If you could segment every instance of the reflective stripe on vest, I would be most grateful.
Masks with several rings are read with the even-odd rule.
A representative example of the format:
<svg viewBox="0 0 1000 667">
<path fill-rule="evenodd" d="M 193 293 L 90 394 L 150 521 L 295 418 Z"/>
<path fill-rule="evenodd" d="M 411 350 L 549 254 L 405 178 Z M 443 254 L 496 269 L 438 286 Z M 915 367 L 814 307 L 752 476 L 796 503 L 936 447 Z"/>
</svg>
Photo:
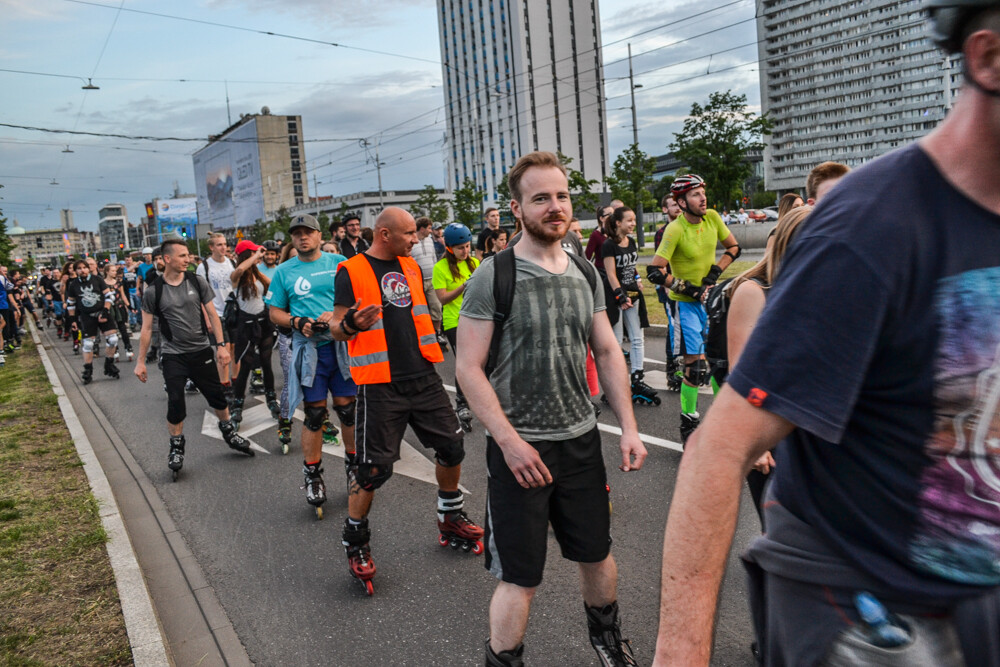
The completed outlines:
<svg viewBox="0 0 1000 667">
<path fill-rule="evenodd" d="M 384 329 L 383 313 L 368 330 L 360 332 L 348 342 L 352 379 L 359 385 L 366 384 L 387 383 L 391 381 L 387 340 Z M 439 346 L 423 289 L 423 281 L 416 261 L 410 257 L 398 257 L 403 274 L 409 288 L 412 302 L 411 312 L 421 355 L 433 363 L 443 361 L 443 355 Z M 352 284 L 355 300 L 360 301 L 359 309 L 369 305 L 383 305 L 383 295 L 381 287 L 367 258 L 360 254 L 341 263 L 338 269 L 347 270 Z"/>
</svg>

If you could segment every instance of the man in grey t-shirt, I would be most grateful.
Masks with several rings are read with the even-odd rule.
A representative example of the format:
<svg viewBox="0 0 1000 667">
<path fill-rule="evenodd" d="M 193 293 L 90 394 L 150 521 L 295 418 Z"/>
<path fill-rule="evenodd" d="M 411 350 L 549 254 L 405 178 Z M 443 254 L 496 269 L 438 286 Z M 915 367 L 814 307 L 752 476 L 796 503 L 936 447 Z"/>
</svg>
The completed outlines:
<svg viewBox="0 0 1000 667">
<path fill-rule="evenodd" d="M 237 427 L 230 419 L 228 405 L 215 363 L 225 366 L 230 360 L 222 336 L 222 324 L 212 304 L 214 293 L 204 278 L 187 272 L 190 256 L 186 243 L 179 239 L 167 239 L 162 246 L 164 273 L 147 287 L 142 300 L 143 322 L 140 337 L 140 351 L 134 372 L 141 382 L 147 382 L 146 354 L 151 343 L 153 318 L 157 316 L 162 340 L 162 372 L 168 396 L 167 422 L 170 439 L 168 465 L 175 479 L 183 464 L 185 445 L 183 426 L 186 411 L 184 387 L 187 379 L 191 380 L 216 412 L 219 428 L 227 445 L 249 457 L 254 455 L 249 442 L 236 433 Z M 211 323 L 216 343 L 210 343 L 206 321 Z M 212 348 L 217 348 L 217 359 Z"/>
<path fill-rule="evenodd" d="M 580 266 L 560 247 L 573 215 L 565 169 L 553 153 L 535 152 L 522 157 L 508 175 L 512 213 L 523 222 L 524 234 L 515 248 L 515 290 L 511 312 L 504 325 L 496 368 L 488 380 L 484 372 L 494 328 L 493 258 L 486 260 L 467 283 L 458 326 L 457 374 L 470 406 L 488 430 L 487 567 L 500 580 L 490 606 L 490 637 L 486 647 L 486 665 L 520 664 L 530 605 L 543 573 L 548 529 L 550 521 L 565 558 L 578 562 L 591 642 L 605 665 L 636 665 L 629 643 L 621 638 L 617 601 L 617 567 L 610 553 L 610 527 L 605 467 L 585 373 L 587 343 L 591 346 L 608 399 L 621 425 L 622 472 L 640 469 L 647 453 L 639 438 L 631 403 L 624 361 L 607 318 L 599 280 L 594 290 Z"/>
</svg>

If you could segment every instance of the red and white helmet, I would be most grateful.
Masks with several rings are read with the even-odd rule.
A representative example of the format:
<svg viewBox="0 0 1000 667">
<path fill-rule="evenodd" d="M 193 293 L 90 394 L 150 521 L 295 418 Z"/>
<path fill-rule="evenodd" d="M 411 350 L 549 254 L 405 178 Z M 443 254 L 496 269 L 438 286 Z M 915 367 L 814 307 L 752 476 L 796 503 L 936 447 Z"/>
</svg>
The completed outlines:
<svg viewBox="0 0 1000 667">
<path fill-rule="evenodd" d="M 706 185 L 704 179 L 695 174 L 687 174 L 685 175 L 677 176 L 674 180 L 671 186 L 671 193 L 675 196 L 683 195 L 692 190 Z"/>
</svg>

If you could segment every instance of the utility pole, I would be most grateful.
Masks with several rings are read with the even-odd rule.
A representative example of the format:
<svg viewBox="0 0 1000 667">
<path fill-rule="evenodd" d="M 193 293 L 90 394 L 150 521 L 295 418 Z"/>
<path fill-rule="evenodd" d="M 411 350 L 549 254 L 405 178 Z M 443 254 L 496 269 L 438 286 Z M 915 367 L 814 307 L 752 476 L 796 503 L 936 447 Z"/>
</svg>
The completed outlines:
<svg viewBox="0 0 1000 667">
<path fill-rule="evenodd" d="M 376 167 L 378 183 L 380 210 L 384 210 L 385 207 L 384 202 L 380 167 L 382 166 L 379 157 L 379 140 L 376 140 L 374 161 Z M 367 139 L 360 139 L 358 143 L 367 150 L 370 145 Z"/>
<path fill-rule="evenodd" d="M 631 50 L 631 45 L 629 42 L 628 47 L 629 73 L 631 104 L 633 139 L 633 144 L 638 152 L 637 119 L 634 92 L 637 87 L 642 87 L 634 85 Z M 635 193 L 636 203 L 635 211 L 637 227 L 637 242 L 640 252 L 644 246 L 643 204 L 639 192 Z"/>
</svg>

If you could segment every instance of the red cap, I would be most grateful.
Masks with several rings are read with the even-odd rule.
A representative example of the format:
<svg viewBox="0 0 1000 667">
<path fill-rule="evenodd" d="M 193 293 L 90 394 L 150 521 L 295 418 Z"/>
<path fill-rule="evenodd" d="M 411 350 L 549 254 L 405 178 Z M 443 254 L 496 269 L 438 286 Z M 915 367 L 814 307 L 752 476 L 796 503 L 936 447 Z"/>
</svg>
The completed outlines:
<svg viewBox="0 0 1000 667">
<path fill-rule="evenodd" d="M 249 240 L 242 240 L 236 245 L 235 252 L 237 256 L 244 252 L 248 250 L 255 251 L 262 247 Z"/>
</svg>

